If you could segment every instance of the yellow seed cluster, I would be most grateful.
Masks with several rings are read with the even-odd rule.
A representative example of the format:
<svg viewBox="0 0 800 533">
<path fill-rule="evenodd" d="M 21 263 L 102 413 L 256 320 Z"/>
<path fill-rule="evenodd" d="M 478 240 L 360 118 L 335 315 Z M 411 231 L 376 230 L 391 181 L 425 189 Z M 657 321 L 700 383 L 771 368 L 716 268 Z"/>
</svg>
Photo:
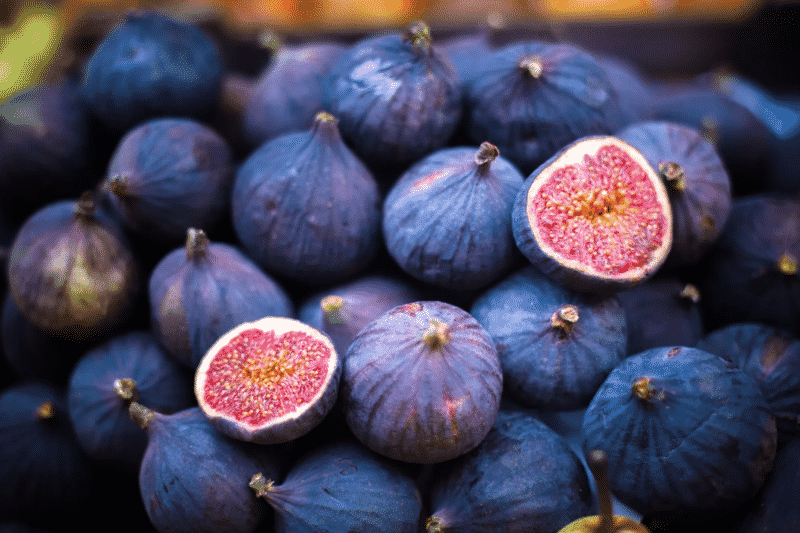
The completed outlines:
<svg viewBox="0 0 800 533">
<path fill-rule="evenodd" d="M 586 155 L 581 163 L 555 171 L 541 188 L 533 206 L 538 222 L 539 232 L 546 245 L 560 255 L 592 266 L 596 271 L 617 274 L 647 263 L 663 237 L 665 220 L 656 199 L 656 193 L 641 167 L 618 148 L 606 145 L 593 157 Z"/>
<path fill-rule="evenodd" d="M 205 401 L 213 408 L 233 416 L 238 420 L 256 425 L 266 420 L 278 418 L 295 410 L 315 395 L 323 385 L 327 375 L 329 356 L 328 348 L 320 341 L 300 332 L 290 332 L 275 338 L 274 333 L 248 330 L 233 338 L 226 347 L 221 350 L 207 371 L 205 394 Z"/>
</svg>

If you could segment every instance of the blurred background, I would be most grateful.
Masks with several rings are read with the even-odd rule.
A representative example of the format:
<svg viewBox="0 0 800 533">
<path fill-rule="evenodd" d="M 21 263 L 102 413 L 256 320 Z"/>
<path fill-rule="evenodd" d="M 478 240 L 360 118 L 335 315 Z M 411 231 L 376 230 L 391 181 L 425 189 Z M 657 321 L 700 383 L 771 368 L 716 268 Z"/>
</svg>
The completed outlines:
<svg viewBox="0 0 800 533">
<path fill-rule="evenodd" d="M 668 78 L 693 75 L 712 68 L 726 68 L 747 76 L 778 93 L 796 91 L 800 85 L 800 0 L 343 0 L 178 0 L 174 1 L 88 0 L 36 1 L 0 0 L 0 102 L 28 85 L 76 70 L 101 36 L 129 9 L 143 7 L 163 9 L 176 17 L 199 23 L 218 37 L 231 69 L 254 75 L 268 58 L 264 35 L 277 34 L 287 41 L 327 36 L 353 40 L 374 32 L 402 27 L 419 18 L 431 24 L 436 38 L 486 26 L 509 37 L 529 34 L 553 40 L 570 41 L 588 49 L 625 58 L 653 77 Z"/>
</svg>

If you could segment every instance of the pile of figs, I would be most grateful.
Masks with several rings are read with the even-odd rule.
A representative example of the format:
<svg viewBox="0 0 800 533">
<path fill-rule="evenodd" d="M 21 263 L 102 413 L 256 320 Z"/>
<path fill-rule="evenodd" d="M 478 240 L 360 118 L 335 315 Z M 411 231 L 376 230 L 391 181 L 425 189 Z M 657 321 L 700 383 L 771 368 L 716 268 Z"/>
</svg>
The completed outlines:
<svg viewBox="0 0 800 533">
<path fill-rule="evenodd" d="M 3 267 L 0 360 L 0 531 L 108 531 L 110 520 L 131 530 L 167 532 L 509 532 L 610 531 L 610 506 L 631 531 L 799 531 L 800 394 L 800 90 L 779 93 L 730 70 L 710 70 L 665 82 L 620 59 L 553 38 L 486 28 L 441 34 L 423 21 L 370 35 L 279 40 L 229 34 L 212 21 L 188 21 L 142 8 L 108 19 L 109 27 L 64 41 L 71 59 L 44 84 L 27 88 L 0 104 L 0 262 Z"/>
</svg>

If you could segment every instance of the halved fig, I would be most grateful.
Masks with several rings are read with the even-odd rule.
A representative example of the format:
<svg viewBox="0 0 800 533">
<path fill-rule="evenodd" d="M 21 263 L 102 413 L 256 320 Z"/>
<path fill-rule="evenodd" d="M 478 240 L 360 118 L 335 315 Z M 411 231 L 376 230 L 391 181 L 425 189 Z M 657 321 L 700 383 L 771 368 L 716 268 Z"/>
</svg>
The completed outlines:
<svg viewBox="0 0 800 533">
<path fill-rule="evenodd" d="M 659 177 L 639 151 L 614 136 L 595 136 L 583 138 L 569 145 L 538 168 L 529 176 L 518 194 L 512 214 L 514 236 L 518 247 L 529 260 L 552 279 L 570 289 L 594 293 L 609 293 L 629 288 L 649 277 L 661 266 L 671 248 L 672 238 L 672 214 L 667 191 Z"/>
<path fill-rule="evenodd" d="M 222 432 L 236 439 L 264 444 L 273 444 L 287 442 L 305 434 L 318 424 L 328 413 L 336 400 L 341 372 L 340 360 L 333 344 L 328 337 L 314 328 L 294 319 L 273 316 L 241 324 L 219 338 L 202 358 L 195 375 L 195 393 L 200 407 L 213 425 Z"/>
</svg>

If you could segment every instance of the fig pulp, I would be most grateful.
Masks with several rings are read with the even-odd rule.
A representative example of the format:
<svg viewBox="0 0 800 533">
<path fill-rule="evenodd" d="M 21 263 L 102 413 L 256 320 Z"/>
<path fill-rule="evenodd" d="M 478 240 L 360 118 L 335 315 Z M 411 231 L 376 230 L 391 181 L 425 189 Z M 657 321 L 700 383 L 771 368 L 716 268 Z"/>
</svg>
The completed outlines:
<svg viewBox="0 0 800 533">
<path fill-rule="evenodd" d="M 629 288 L 654 274 L 667 257 L 672 243 L 672 213 L 666 189 L 659 177 L 639 151 L 616 137 L 585 137 L 569 145 L 542 165 L 529 176 L 517 196 L 512 213 L 514 237 L 519 248 L 526 257 L 545 274 L 564 286 L 577 291 L 604 293 Z"/>
<path fill-rule="evenodd" d="M 340 358 L 329 338 L 314 328 L 296 320 L 282 317 L 266 317 L 257 321 L 241 324 L 224 335 L 209 349 L 197 368 L 195 382 L 195 392 L 199 405 L 214 426 L 227 435 L 237 439 L 265 444 L 271 444 L 287 442 L 305 434 L 322 421 L 336 401 L 341 370 Z"/>
</svg>

